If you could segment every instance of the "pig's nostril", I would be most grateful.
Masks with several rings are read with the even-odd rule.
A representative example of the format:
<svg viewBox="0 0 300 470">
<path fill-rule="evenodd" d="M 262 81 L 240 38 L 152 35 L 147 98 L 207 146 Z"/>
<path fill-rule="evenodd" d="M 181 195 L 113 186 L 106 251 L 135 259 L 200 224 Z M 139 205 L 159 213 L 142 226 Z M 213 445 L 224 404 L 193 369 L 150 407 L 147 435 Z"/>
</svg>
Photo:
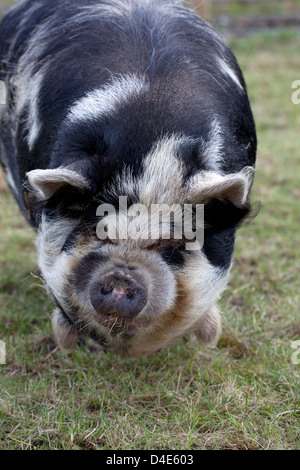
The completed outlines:
<svg viewBox="0 0 300 470">
<path fill-rule="evenodd" d="M 101 294 L 105 296 L 106 295 L 108 295 L 112 293 L 113 292 L 113 288 L 108 286 L 103 286 L 99 288 L 101 289 L 100 290 Z"/>
<path fill-rule="evenodd" d="M 135 292 L 134 291 L 130 291 L 130 290 L 126 292 L 126 297 L 129 299 L 134 299 L 135 295 Z"/>
</svg>

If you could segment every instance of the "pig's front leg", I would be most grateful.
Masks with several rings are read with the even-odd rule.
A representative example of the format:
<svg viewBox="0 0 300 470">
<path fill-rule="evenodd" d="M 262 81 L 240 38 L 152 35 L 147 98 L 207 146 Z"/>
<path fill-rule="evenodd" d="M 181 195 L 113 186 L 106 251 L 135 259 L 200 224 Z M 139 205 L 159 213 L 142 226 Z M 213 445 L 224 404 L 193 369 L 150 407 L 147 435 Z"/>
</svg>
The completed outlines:
<svg viewBox="0 0 300 470">
<path fill-rule="evenodd" d="M 69 321 L 63 313 L 60 308 L 56 308 L 53 313 L 52 320 L 52 325 L 55 338 L 58 345 L 60 349 L 66 353 L 70 353 L 75 348 L 78 343 L 79 335 L 73 324 Z"/>
<path fill-rule="evenodd" d="M 195 332 L 197 338 L 204 346 L 209 347 L 215 347 L 220 337 L 222 330 L 221 323 L 221 319 L 218 307 L 215 304 L 208 312 L 202 316 L 197 325 L 197 328 Z"/>
</svg>

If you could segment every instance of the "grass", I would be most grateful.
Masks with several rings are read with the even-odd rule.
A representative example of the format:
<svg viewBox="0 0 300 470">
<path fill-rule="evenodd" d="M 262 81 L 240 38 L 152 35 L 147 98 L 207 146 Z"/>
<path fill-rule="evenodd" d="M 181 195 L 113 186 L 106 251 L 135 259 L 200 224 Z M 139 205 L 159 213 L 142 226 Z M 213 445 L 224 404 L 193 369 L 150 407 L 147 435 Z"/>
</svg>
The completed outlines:
<svg viewBox="0 0 300 470">
<path fill-rule="evenodd" d="M 299 38 L 291 33 L 281 33 L 262 35 L 232 41 L 232 46 L 245 73 L 256 119 L 259 141 L 258 163 L 253 198 L 261 201 L 262 207 L 259 215 L 249 227 L 241 229 L 238 235 L 231 285 L 221 301 L 224 320 L 223 334 L 215 350 L 203 350 L 194 340 L 181 341 L 171 348 L 146 358 L 122 359 L 111 354 L 92 355 L 83 349 L 78 349 L 69 357 L 64 356 L 54 347 L 50 323 L 51 306 L 38 279 L 29 274 L 35 272 L 34 236 L 22 219 L 2 179 L 0 183 L 0 309 L 0 338 L 7 344 L 7 364 L 0 367 L 0 449 L 81 449 L 112 450 L 125 449 L 299 449 L 299 379 L 300 365 L 292 363 L 292 340 L 300 340 L 299 303 L 299 242 L 300 164 L 299 143 L 300 107 L 291 103 L 291 83 L 299 77 Z"/>
<path fill-rule="evenodd" d="M 239 15 L 248 15 L 267 14 L 282 13 L 295 12 L 299 11 L 300 4 L 300 0 L 285 0 L 281 1 L 277 0 L 264 0 L 263 2 L 256 0 L 248 0 L 240 1 L 228 0 L 222 3 L 222 0 L 217 2 L 213 0 L 211 3 L 212 5 L 212 14 L 215 15 L 221 14 L 225 14 L 231 17 Z"/>
</svg>

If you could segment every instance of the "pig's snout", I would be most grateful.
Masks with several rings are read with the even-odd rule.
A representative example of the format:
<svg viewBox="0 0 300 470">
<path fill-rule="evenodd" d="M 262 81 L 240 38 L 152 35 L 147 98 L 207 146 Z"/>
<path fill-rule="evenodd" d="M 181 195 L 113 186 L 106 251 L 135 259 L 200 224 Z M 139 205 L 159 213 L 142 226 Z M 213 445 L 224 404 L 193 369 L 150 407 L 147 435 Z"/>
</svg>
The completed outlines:
<svg viewBox="0 0 300 470">
<path fill-rule="evenodd" d="M 96 312 L 101 315 L 117 315 L 121 317 L 129 319 L 135 317 L 142 311 L 146 304 L 147 300 L 147 292 L 144 286 L 134 278 L 127 269 L 114 268 L 93 282 L 90 291 L 90 296 L 91 302 Z"/>
</svg>

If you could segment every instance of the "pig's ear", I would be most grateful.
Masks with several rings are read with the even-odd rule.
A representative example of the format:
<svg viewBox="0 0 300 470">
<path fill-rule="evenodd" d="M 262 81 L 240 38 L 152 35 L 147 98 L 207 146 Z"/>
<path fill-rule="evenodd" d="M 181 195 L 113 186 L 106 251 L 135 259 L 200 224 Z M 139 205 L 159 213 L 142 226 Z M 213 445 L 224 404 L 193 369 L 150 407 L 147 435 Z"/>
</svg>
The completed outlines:
<svg viewBox="0 0 300 470">
<path fill-rule="evenodd" d="M 89 182 L 80 174 L 76 172 L 63 167 L 55 169 L 37 170 L 32 170 L 26 174 L 29 184 L 34 191 L 37 199 L 40 201 L 44 201 L 52 197 L 58 190 L 64 186 L 71 186 L 79 189 L 80 190 L 89 189 Z"/>
<path fill-rule="evenodd" d="M 244 207 L 249 204 L 250 194 L 253 182 L 255 169 L 249 166 L 243 168 L 240 172 L 224 175 L 209 171 L 198 172 L 191 180 L 187 189 L 186 198 L 186 203 L 194 203 L 203 204 L 212 199 L 216 199 L 229 201 L 237 207 L 240 208 Z"/>
</svg>

